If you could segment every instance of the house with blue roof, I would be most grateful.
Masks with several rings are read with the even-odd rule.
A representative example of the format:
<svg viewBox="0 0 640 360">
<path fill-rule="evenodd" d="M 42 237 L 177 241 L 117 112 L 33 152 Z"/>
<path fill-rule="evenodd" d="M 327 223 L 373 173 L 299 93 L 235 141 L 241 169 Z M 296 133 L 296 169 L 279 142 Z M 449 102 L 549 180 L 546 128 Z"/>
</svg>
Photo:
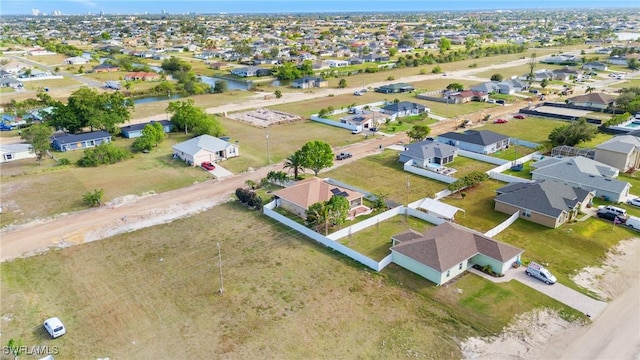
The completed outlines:
<svg viewBox="0 0 640 360">
<path fill-rule="evenodd" d="M 52 146 L 55 150 L 63 152 L 95 147 L 103 143 L 107 143 L 111 142 L 111 135 L 105 131 L 97 131 L 95 132 L 77 134 L 65 134 L 67 133 L 52 137 Z"/>
<path fill-rule="evenodd" d="M 171 132 L 173 128 L 173 124 L 168 120 L 162 120 L 158 121 L 152 120 L 152 121 L 144 123 L 128 125 L 128 126 L 121 127 L 121 132 L 124 138 L 136 138 L 142 136 L 142 130 L 148 125 L 155 123 L 160 123 L 162 126 L 165 133 Z"/>
</svg>

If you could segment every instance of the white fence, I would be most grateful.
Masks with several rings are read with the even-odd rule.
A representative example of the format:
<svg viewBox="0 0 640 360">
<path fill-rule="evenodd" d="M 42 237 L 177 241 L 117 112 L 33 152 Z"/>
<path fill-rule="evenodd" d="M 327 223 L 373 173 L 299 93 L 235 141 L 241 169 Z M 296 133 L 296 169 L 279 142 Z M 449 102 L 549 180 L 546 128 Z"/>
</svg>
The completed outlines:
<svg viewBox="0 0 640 360">
<path fill-rule="evenodd" d="M 448 196 L 452 194 L 452 191 L 448 190 L 449 189 L 445 189 L 433 195 L 435 200 L 439 200 Z"/>
<path fill-rule="evenodd" d="M 449 184 L 453 183 L 457 180 L 456 178 L 441 174 L 414 166 L 413 165 L 413 160 L 410 160 L 404 163 L 404 171 L 416 174 L 421 176 L 426 177 L 439 181 Z"/>
<path fill-rule="evenodd" d="M 540 159 L 540 152 L 534 152 L 534 153 L 524 156 L 512 162 L 508 162 L 504 164 L 498 166 L 486 172 L 490 178 L 501 181 L 509 183 L 519 182 L 522 183 L 530 183 L 534 181 L 518 177 L 505 174 L 502 174 L 502 172 L 509 169 L 514 164 L 522 164 L 527 162 L 533 159 Z"/>
<path fill-rule="evenodd" d="M 519 211 L 518 211 L 513 214 L 507 219 L 500 224 L 485 233 L 484 235 L 492 238 L 507 228 L 514 222 L 519 218 Z"/>
<path fill-rule="evenodd" d="M 516 138 L 510 138 L 510 143 L 521 146 L 534 149 L 538 148 L 540 145 L 539 143 L 531 142 L 524 140 Z"/>
<path fill-rule="evenodd" d="M 382 260 L 378 262 L 336 241 L 337 240 L 368 227 L 397 215 L 406 214 L 426 221 L 438 225 L 446 221 L 440 218 L 435 217 L 419 210 L 402 206 L 391 209 L 374 217 L 370 218 L 346 228 L 325 236 L 314 231 L 280 214 L 273 210 L 276 206 L 276 201 L 274 200 L 263 207 L 263 214 L 334 250 L 376 271 L 381 271 L 385 267 L 392 262 L 391 258 L 391 254 L 387 256 Z"/>
<path fill-rule="evenodd" d="M 507 160 L 506 160 L 490 156 L 472 152 L 465 150 L 459 149 L 458 151 L 458 155 L 466 157 L 485 162 L 498 165 L 502 165 L 511 161 Z"/>
<path fill-rule="evenodd" d="M 48 76 L 33 77 L 27 78 L 19 78 L 18 80 L 22 82 L 37 81 L 42 80 L 59 79 L 63 79 L 63 76 L 57 75 L 52 75 Z"/>
<path fill-rule="evenodd" d="M 376 271 L 381 271 L 380 263 L 349 248 L 348 247 L 330 239 L 284 216 L 279 214 L 273 210 L 276 204 L 274 200 L 263 207 L 263 214 L 283 224 L 320 243 Z"/>
</svg>

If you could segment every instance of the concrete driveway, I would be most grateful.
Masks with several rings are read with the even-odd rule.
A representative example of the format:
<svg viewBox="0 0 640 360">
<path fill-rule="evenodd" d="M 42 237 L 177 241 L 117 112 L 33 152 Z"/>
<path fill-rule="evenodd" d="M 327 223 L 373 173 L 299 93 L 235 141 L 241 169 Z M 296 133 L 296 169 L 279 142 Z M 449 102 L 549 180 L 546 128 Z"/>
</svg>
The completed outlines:
<svg viewBox="0 0 640 360">
<path fill-rule="evenodd" d="M 215 163 L 215 169 L 207 172 L 213 175 L 218 179 L 234 175 L 233 174 L 233 173 L 219 165 L 219 163 Z"/>
<path fill-rule="evenodd" d="M 507 282 L 511 280 L 515 280 L 556 300 L 587 315 L 592 318 L 596 317 L 606 308 L 607 303 L 602 301 L 596 300 L 559 283 L 548 285 L 543 282 L 532 277 L 527 276 L 525 272 L 526 267 L 522 266 L 516 269 L 511 269 L 506 273 L 504 277 L 498 278 L 494 278 L 475 269 L 470 269 L 470 271 L 494 282 Z"/>
</svg>

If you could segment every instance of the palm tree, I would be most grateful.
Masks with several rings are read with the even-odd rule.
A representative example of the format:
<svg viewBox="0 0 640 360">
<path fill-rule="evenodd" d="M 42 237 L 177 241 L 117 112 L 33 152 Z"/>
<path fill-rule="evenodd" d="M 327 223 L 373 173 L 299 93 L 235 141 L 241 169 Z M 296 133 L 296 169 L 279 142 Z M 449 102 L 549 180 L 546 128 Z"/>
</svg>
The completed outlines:
<svg viewBox="0 0 640 360">
<path fill-rule="evenodd" d="M 594 91 L 595 89 L 594 87 L 588 86 L 585 92 L 588 93 L 590 93 Z"/>
<path fill-rule="evenodd" d="M 303 156 L 302 158 L 302 153 L 300 151 L 296 151 L 285 159 L 285 162 L 283 168 L 285 169 L 289 169 L 293 170 L 294 174 L 294 179 L 298 179 L 298 175 L 300 171 L 304 171 L 304 167 L 302 166 Z"/>
</svg>

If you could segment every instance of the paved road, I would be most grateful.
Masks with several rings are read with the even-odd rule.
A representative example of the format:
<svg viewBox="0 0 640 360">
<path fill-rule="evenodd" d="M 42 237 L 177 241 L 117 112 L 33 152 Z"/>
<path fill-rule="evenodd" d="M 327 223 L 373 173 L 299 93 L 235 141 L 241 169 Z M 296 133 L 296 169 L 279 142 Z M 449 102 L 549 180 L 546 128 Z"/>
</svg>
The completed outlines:
<svg viewBox="0 0 640 360">
<path fill-rule="evenodd" d="M 102 87 L 103 83 L 83 76 L 79 74 L 74 74 L 64 71 L 59 71 L 56 75 L 60 75 L 74 79 L 83 83 L 88 86 L 93 87 Z M 49 66 L 24 57 L 10 55 L 8 57 L 18 61 L 26 63 L 30 65 L 39 67 L 51 72 L 54 73 L 55 67 L 58 65 Z M 63 63 L 59 65 L 64 65 Z"/>
</svg>

